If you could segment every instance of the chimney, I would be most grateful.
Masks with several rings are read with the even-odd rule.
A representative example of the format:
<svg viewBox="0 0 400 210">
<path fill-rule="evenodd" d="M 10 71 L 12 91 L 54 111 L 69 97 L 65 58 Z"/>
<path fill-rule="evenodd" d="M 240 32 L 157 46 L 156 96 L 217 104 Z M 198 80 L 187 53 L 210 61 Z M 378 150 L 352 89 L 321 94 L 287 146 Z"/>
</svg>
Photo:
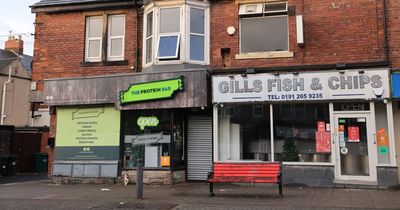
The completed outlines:
<svg viewBox="0 0 400 210">
<path fill-rule="evenodd" d="M 10 35 L 5 43 L 5 50 L 9 51 L 13 51 L 18 54 L 21 55 L 23 54 L 23 42 L 22 37 L 20 34 L 17 39 L 14 36 Z"/>
</svg>

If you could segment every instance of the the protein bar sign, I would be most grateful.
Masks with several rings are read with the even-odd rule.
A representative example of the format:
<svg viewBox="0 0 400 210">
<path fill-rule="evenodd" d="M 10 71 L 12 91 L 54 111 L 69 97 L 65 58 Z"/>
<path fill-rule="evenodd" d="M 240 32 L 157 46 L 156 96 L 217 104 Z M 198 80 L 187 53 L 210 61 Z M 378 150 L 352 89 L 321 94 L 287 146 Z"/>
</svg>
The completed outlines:
<svg viewBox="0 0 400 210">
<path fill-rule="evenodd" d="M 389 98 L 390 94 L 389 87 L 389 74 L 388 70 L 382 70 L 358 71 L 330 72 L 318 72 L 294 74 L 258 74 L 219 76 L 213 76 L 213 103 L 232 102 L 269 101 L 306 100 L 322 100 L 355 99 L 380 99 Z"/>
</svg>

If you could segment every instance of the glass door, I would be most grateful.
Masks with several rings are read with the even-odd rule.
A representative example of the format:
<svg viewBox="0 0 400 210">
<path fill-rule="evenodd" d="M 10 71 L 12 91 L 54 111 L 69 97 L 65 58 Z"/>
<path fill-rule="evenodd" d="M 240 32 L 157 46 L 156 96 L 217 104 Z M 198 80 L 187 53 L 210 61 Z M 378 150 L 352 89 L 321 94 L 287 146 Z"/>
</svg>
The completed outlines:
<svg viewBox="0 0 400 210">
<path fill-rule="evenodd" d="M 342 180 L 375 181 L 376 181 L 376 139 L 374 122 L 370 114 L 335 114 L 335 121 L 336 157 L 336 165 L 337 179 Z"/>
</svg>

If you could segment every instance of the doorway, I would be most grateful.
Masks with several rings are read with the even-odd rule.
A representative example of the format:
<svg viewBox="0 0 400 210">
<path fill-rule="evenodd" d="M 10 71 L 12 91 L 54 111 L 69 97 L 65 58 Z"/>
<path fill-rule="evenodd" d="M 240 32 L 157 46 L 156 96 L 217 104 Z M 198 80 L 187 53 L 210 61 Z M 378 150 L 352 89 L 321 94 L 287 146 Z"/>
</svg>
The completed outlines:
<svg viewBox="0 0 400 210">
<path fill-rule="evenodd" d="M 343 112 L 334 114 L 335 138 L 336 179 L 338 180 L 354 182 L 358 181 L 377 182 L 376 166 L 377 164 L 375 122 L 373 112 L 368 112 L 356 113 L 358 112 L 346 113 Z"/>
</svg>

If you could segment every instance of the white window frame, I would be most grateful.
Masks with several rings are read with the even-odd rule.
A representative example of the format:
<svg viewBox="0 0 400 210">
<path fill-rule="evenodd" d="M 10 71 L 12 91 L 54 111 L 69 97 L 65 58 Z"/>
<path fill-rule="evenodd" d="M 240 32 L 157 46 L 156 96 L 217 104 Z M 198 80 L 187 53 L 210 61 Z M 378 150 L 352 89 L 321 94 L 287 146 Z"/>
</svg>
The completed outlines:
<svg viewBox="0 0 400 210">
<path fill-rule="evenodd" d="M 143 36 L 143 40 L 144 40 L 143 44 L 143 48 L 142 52 L 143 56 L 143 67 L 145 67 L 149 66 L 153 64 L 154 56 L 154 47 L 155 29 L 154 25 L 155 26 L 154 22 L 155 18 L 155 12 L 153 9 L 149 10 L 144 13 Z M 152 18 L 153 22 L 152 27 L 152 32 L 151 36 L 147 37 L 147 17 L 151 12 L 152 14 Z M 151 39 L 152 43 L 151 51 L 151 55 L 150 62 L 147 63 L 147 40 L 150 39 Z"/>
<path fill-rule="evenodd" d="M 278 13 L 283 12 L 287 12 L 288 10 L 288 3 L 286 2 L 270 2 L 272 3 L 267 3 L 263 4 L 263 13 L 268 14 Z M 271 11 L 267 11 L 265 10 L 267 5 L 276 5 L 279 4 L 285 4 L 286 8 L 285 6 L 285 10 L 279 10 Z"/>
<path fill-rule="evenodd" d="M 279 53 L 286 52 L 290 52 L 290 45 L 289 41 L 290 37 L 289 24 L 289 15 L 287 14 L 282 15 L 283 12 L 288 12 L 288 3 L 286 2 L 269 2 L 271 3 L 266 3 L 262 4 L 262 13 L 254 17 L 246 17 L 246 14 L 241 14 L 239 11 L 239 53 L 242 54 L 253 54 L 266 53 L 264 52 L 270 53 L 274 53 L 278 52 Z M 281 16 L 286 16 L 287 18 L 287 47 L 288 45 L 287 50 L 283 51 L 273 51 L 253 52 L 242 52 L 242 34 L 242 19 L 253 18 L 258 18 L 275 17 L 279 17 Z M 266 5 L 271 4 L 281 4 L 283 3 L 287 4 L 286 5 L 286 10 L 279 10 L 270 12 L 266 11 L 265 10 Z M 246 5 L 253 5 L 251 4 L 246 4 L 242 5 L 239 6 L 243 7 Z"/>
<path fill-rule="evenodd" d="M 158 38 L 156 54 L 155 58 L 160 60 L 161 62 L 161 59 L 171 59 L 178 58 L 178 53 L 180 49 L 180 34 L 172 33 L 170 34 L 163 34 L 158 36 Z M 173 37 L 171 36 L 176 36 L 177 38 L 177 40 L 175 48 L 175 52 L 174 56 L 159 56 L 159 48 L 160 42 L 162 37 Z"/>
<path fill-rule="evenodd" d="M 126 18 L 124 14 L 119 14 L 117 15 L 108 15 L 107 20 L 108 18 L 108 23 L 107 30 L 108 28 L 107 43 L 107 61 L 119 61 L 124 60 L 125 42 L 125 30 Z M 123 17 L 123 35 L 113 36 L 111 36 L 111 26 L 110 28 L 111 22 L 111 18 L 114 17 Z M 122 43 L 121 54 L 120 56 L 111 56 L 111 44 L 113 39 L 122 39 Z"/>
<path fill-rule="evenodd" d="M 187 19 L 188 17 L 187 25 L 188 33 L 187 37 L 188 39 L 187 44 L 186 44 L 188 49 L 187 52 L 187 60 L 191 63 L 205 65 L 209 64 L 209 50 L 210 52 L 209 45 L 209 33 L 210 27 L 209 29 L 210 24 L 209 19 L 210 15 L 209 12 L 209 8 L 200 7 L 194 6 L 189 5 L 187 11 Z M 193 33 L 191 32 L 190 23 L 190 12 L 191 8 L 195 9 L 199 9 L 204 11 L 204 17 L 205 15 L 204 22 L 204 34 Z M 191 60 L 191 56 L 190 54 L 191 50 L 190 47 L 191 35 L 202 36 L 204 37 L 204 59 L 203 61 L 195 60 Z"/>
<path fill-rule="evenodd" d="M 100 62 L 102 59 L 102 48 L 103 42 L 102 40 L 103 38 L 101 34 L 100 37 L 89 37 L 90 19 L 101 19 L 102 25 L 102 30 L 104 27 L 103 16 L 87 16 L 85 19 L 86 23 L 85 40 L 85 62 Z M 90 45 L 89 47 L 89 42 L 95 40 L 93 41 L 99 40 L 100 42 L 99 53 L 99 57 L 89 57 L 89 51 Z"/>
<path fill-rule="evenodd" d="M 146 63 L 146 55 L 147 57 L 146 48 L 147 18 L 142 18 L 144 19 L 143 24 L 143 49 L 142 64 L 143 68 L 145 68 L 153 65 L 157 65 L 180 64 L 187 63 L 205 65 L 209 64 L 209 54 L 210 39 L 209 35 L 210 31 L 209 26 L 210 13 L 209 10 L 210 4 L 207 2 L 201 2 L 193 0 L 188 0 L 184 1 L 175 2 L 163 1 L 157 1 L 157 3 L 150 3 L 144 7 L 144 13 L 146 15 L 153 11 L 153 18 L 152 55 L 151 62 Z M 175 8 L 180 7 L 180 40 L 179 59 L 173 60 L 165 60 L 156 58 L 158 51 L 158 43 L 159 37 L 168 33 L 161 34 L 159 31 L 160 29 L 159 25 L 160 23 L 160 9 L 171 8 Z M 205 30 L 204 51 L 205 55 L 204 57 L 204 61 L 200 61 L 190 60 L 190 9 L 191 7 L 205 10 Z"/>
</svg>

